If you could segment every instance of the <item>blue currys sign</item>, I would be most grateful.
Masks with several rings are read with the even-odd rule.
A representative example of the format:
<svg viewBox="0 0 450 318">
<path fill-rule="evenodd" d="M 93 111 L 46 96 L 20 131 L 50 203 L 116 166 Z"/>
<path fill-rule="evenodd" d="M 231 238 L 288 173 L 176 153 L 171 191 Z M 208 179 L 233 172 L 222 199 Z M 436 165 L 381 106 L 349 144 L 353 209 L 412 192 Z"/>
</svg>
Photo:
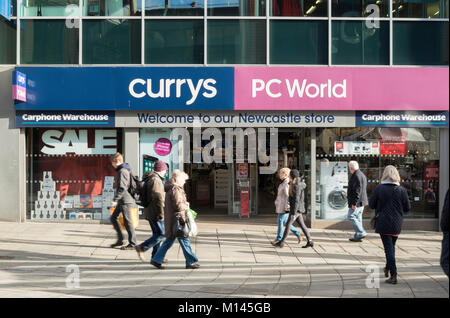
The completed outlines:
<svg viewBox="0 0 450 318">
<path fill-rule="evenodd" d="M 19 67 L 15 69 L 27 75 L 27 102 L 14 105 L 17 110 L 89 110 L 93 111 L 108 110 L 234 110 L 234 69 L 230 67 L 66 67 L 62 68 L 42 67 Z"/>
</svg>

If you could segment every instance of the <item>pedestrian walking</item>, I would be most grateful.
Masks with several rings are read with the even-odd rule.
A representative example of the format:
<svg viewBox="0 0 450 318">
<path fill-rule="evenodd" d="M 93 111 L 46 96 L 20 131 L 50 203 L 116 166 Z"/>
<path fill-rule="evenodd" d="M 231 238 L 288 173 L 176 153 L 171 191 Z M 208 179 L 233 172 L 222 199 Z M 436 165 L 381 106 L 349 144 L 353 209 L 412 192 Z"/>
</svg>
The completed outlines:
<svg viewBox="0 0 450 318">
<path fill-rule="evenodd" d="M 359 170 L 359 166 L 358 162 L 354 161 L 349 161 L 349 171 L 351 174 L 348 184 L 347 195 L 349 211 L 348 212 L 347 218 L 351 223 L 353 227 L 355 232 L 354 237 L 349 239 L 350 241 L 355 242 L 362 242 L 362 240 L 367 234 L 363 227 L 362 216 L 364 209 L 364 207 L 368 205 L 367 188 L 367 179 L 365 175 Z"/>
<path fill-rule="evenodd" d="M 440 225 L 443 232 L 442 248 L 441 253 L 440 263 L 443 270 L 448 277 L 449 275 L 449 189 L 447 191 L 444 202 L 443 210 L 442 211 Z"/>
<path fill-rule="evenodd" d="M 117 172 L 116 183 L 116 189 L 114 198 L 110 205 L 112 208 L 116 207 L 110 219 L 117 234 L 117 242 L 110 246 L 114 248 L 122 245 L 121 249 L 126 250 L 134 249 L 136 244 L 136 237 L 133 225 L 131 219 L 131 208 L 135 205 L 135 201 L 129 191 L 131 184 L 131 169 L 130 164 L 124 163 L 122 155 L 118 152 L 111 157 L 111 163 Z M 128 234 L 128 239 L 129 243 L 127 246 L 123 246 L 123 237 L 118 218 L 120 214 L 122 214 L 125 228 Z"/>
<path fill-rule="evenodd" d="M 186 181 L 190 177 L 185 173 L 177 169 L 172 172 L 172 176 L 166 184 L 165 187 L 166 196 L 165 194 L 164 217 L 165 235 L 166 239 L 158 249 L 155 255 L 152 257 L 151 264 L 159 269 L 163 269 L 162 263 L 167 252 L 172 246 L 177 238 L 182 249 L 186 262 L 186 269 L 195 269 L 199 268 L 198 259 L 193 252 L 190 245 L 190 241 L 189 237 L 176 237 L 176 234 L 173 229 L 178 219 L 181 224 L 186 224 L 187 220 L 186 211 L 189 207 L 186 197 L 186 194 L 183 187 Z"/>
<path fill-rule="evenodd" d="M 152 236 L 141 244 L 136 246 L 136 251 L 141 261 L 145 262 L 144 253 L 153 247 L 152 253 L 152 257 L 155 255 L 160 245 L 164 238 L 165 229 L 164 224 L 164 210 L 165 194 L 163 181 L 168 168 L 166 164 L 163 161 L 159 160 L 155 162 L 153 171 L 147 172 L 143 177 L 144 186 L 143 187 L 145 201 L 145 205 L 143 211 L 144 218 L 148 220 L 152 231 Z"/>
<path fill-rule="evenodd" d="M 276 245 L 281 239 L 284 231 L 284 227 L 287 223 L 289 218 L 289 180 L 290 169 L 286 167 L 279 170 L 279 177 L 281 181 L 282 181 L 278 187 L 277 196 L 275 201 L 275 205 L 277 216 L 277 223 L 278 227 L 277 231 L 277 235 L 274 241 L 271 242 L 272 245 Z M 290 229 L 292 233 L 298 237 L 298 243 L 300 244 L 302 240 L 303 233 L 298 230 L 292 225 L 291 225 Z"/>
<path fill-rule="evenodd" d="M 400 186 L 400 176 L 395 166 L 389 165 L 384 170 L 381 180 L 381 184 L 376 187 L 370 198 L 369 205 L 371 209 L 375 209 L 375 232 L 380 235 L 384 248 L 386 257 L 386 265 L 384 269 L 385 277 L 391 277 L 385 282 L 393 284 L 397 284 L 397 270 L 395 256 L 395 246 L 402 228 L 403 216 L 410 211 L 410 203 L 406 189 Z"/>
<path fill-rule="evenodd" d="M 311 238 L 310 233 L 305 224 L 303 219 L 303 215 L 306 211 L 305 206 L 305 195 L 306 183 L 303 181 L 299 171 L 295 169 L 290 171 L 289 194 L 289 204 L 290 208 L 289 213 L 289 218 L 285 228 L 283 236 L 281 240 L 273 246 L 282 248 L 287 237 L 290 229 L 294 222 L 297 222 L 305 235 L 307 239 L 307 244 L 301 248 L 313 247 L 314 244 Z"/>
</svg>

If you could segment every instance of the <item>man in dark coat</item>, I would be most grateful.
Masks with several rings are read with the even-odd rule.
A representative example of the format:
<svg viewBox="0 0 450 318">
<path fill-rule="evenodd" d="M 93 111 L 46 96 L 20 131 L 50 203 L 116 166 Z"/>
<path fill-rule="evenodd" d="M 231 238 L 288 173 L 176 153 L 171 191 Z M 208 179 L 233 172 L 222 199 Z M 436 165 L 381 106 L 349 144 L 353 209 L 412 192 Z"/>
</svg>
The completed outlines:
<svg viewBox="0 0 450 318">
<path fill-rule="evenodd" d="M 447 276 L 449 276 L 449 190 L 447 190 L 441 217 L 440 225 L 443 232 L 442 248 L 441 255 L 440 263 L 442 268 Z"/>
<path fill-rule="evenodd" d="M 368 205 L 367 188 L 367 179 L 365 175 L 359 170 L 359 164 L 355 161 L 349 161 L 349 170 L 351 174 L 348 184 L 347 196 L 348 198 L 348 205 L 349 209 L 347 218 L 352 224 L 355 232 L 354 237 L 349 239 L 350 241 L 355 242 L 362 242 L 362 238 L 364 238 L 367 234 L 363 227 L 362 217 L 364 206 Z"/>
<path fill-rule="evenodd" d="M 152 257 L 156 254 L 161 242 L 164 238 L 165 231 L 164 222 L 164 210 L 165 192 L 163 182 L 165 176 L 168 168 L 166 164 L 163 161 L 159 160 L 154 164 L 154 171 L 146 173 L 143 178 L 144 184 L 144 191 L 146 191 L 146 196 L 148 203 L 143 212 L 145 217 L 149 222 L 153 236 L 141 244 L 136 246 L 136 250 L 140 259 L 145 262 L 144 253 L 145 252 L 153 247 L 152 253 Z"/>
<path fill-rule="evenodd" d="M 119 153 L 117 153 L 111 157 L 111 165 L 115 168 L 117 173 L 116 184 L 116 192 L 112 202 L 111 203 L 111 207 L 115 209 L 110 219 L 117 234 L 117 242 L 110 246 L 114 248 L 123 245 L 123 237 L 118 218 L 121 212 L 123 216 L 124 225 L 128 234 L 129 245 L 124 246 L 120 249 L 134 249 L 136 242 L 136 237 L 133 225 L 131 219 L 131 209 L 135 203 L 134 199 L 128 190 L 129 190 L 131 183 L 131 168 L 128 164 L 123 162 L 123 156 Z"/>
</svg>

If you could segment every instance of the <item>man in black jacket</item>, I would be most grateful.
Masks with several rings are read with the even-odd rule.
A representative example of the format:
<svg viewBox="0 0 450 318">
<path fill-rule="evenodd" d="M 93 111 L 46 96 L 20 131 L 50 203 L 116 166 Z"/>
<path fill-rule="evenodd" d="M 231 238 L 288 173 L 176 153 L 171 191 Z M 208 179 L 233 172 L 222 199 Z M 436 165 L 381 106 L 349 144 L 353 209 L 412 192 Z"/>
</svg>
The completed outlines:
<svg viewBox="0 0 450 318">
<path fill-rule="evenodd" d="M 441 217 L 440 225 L 443 232 L 442 248 L 441 255 L 440 263 L 442 268 L 447 276 L 449 276 L 449 191 L 447 190 Z"/>
<path fill-rule="evenodd" d="M 365 175 L 359 170 L 359 166 L 358 162 L 354 161 L 349 161 L 349 170 L 351 174 L 348 184 L 348 188 L 347 192 L 349 212 L 348 213 L 348 220 L 352 223 L 355 233 L 354 237 L 349 239 L 350 241 L 355 242 L 362 242 L 362 238 L 364 238 L 367 234 L 363 227 L 362 217 L 364 206 L 368 205 L 367 188 L 367 179 Z"/>
<path fill-rule="evenodd" d="M 121 212 L 123 216 L 124 225 L 128 234 L 129 245 L 124 246 L 120 249 L 127 250 L 135 249 L 136 243 L 136 237 L 133 225 L 131 219 L 131 209 L 135 203 L 134 199 L 128 190 L 129 190 L 131 183 L 131 168 L 128 164 L 123 162 L 123 156 L 119 153 L 117 153 L 111 157 L 111 164 L 117 170 L 116 191 L 113 201 L 111 203 L 111 207 L 115 209 L 110 219 L 117 234 L 117 242 L 110 246 L 114 248 L 123 245 L 123 237 L 118 218 Z"/>
</svg>

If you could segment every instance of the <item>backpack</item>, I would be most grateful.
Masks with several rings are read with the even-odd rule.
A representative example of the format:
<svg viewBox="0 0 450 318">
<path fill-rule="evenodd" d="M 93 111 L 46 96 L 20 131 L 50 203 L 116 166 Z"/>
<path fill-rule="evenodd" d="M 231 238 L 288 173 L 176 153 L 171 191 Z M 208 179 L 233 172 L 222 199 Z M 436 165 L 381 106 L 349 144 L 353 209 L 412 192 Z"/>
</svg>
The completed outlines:
<svg viewBox="0 0 450 318">
<path fill-rule="evenodd" d="M 137 204 L 141 206 L 147 206 L 142 202 L 144 198 L 145 196 L 146 198 L 145 189 L 145 182 L 141 180 L 130 171 L 130 186 L 128 190 L 128 191 L 131 195 Z"/>
</svg>

